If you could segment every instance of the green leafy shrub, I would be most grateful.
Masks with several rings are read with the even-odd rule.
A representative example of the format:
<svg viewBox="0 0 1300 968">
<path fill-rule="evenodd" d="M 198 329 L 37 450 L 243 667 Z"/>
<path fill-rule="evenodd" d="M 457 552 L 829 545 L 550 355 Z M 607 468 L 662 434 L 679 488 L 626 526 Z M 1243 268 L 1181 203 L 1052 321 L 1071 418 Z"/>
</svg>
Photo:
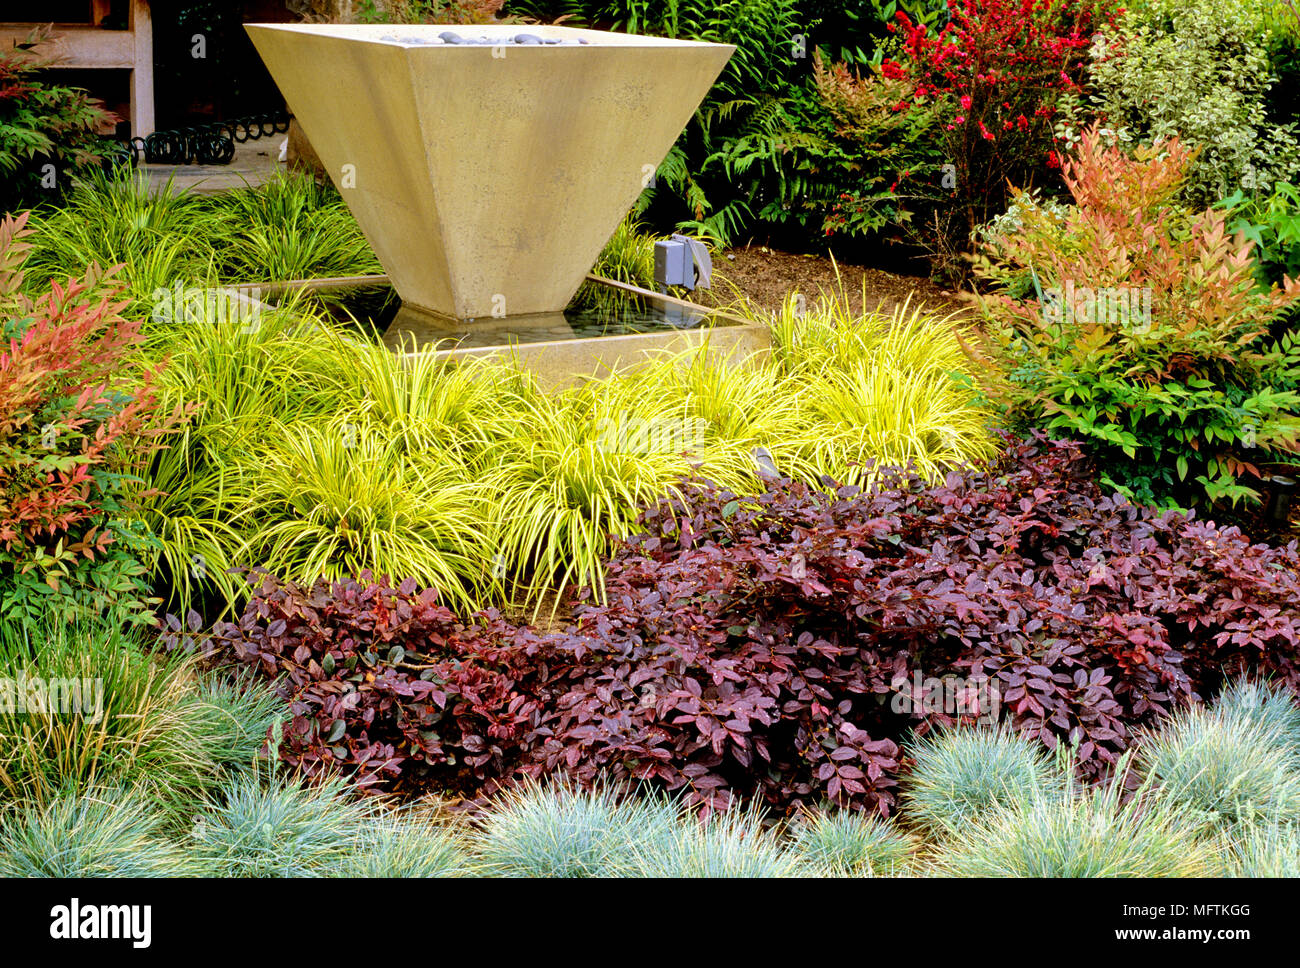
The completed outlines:
<svg viewBox="0 0 1300 968">
<path fill-rule="evenodd" d="M 1260 9 L 1266 40 L 1266 46 L 1272 71 L 1278 76 L 1278 82 L 1270 89 L 1270 116 L 1283 121 L 1297 120 L 1297 105 L 1300 101 L 1300 4 L 1295 0 L 1256 0 L 1253 5 Z"/>
<path fill-rule="evenodd" d="M 1092 104 L 1109 126 L 1137 144 L 1150 145 L 1176 138 L 1200 151 L 1191 164 L 1179 198 L 1202 208 L 1237 190 L 1268 191 L 1275 182 L 1293 178 L 1300 169 L 1300 144 L 1295 123 L 1280 123 L 1268 113 L 1268 93 L 1278 79 L 1270 66 L 1267 31 L 1261 22 L 1261 3 L 1221 3 L 1211 0 L 1146 0 L 1125 16 L 1118 31 L 1109 32 L 1095 50 L 1089 78 L 1096 92 Z"/>
<path fill-rule="evenodd" d="M 1178 711 L 1156 731 L 1148 735 L 1140 747 L 1139 761 L 1143 770 L 1156 785 L 1159 798 L 1187 807 L 1195 818 L 1212 827 L 1249 824 L 1290 824 L 1300 822 L 1300 775 L 1294 771 L 1295 751 L 1282 746 L 1271 724 L 1218 715 L 1201 707 L 1191 707 Z"/>
<path fill-rule="evenodd" d="M 42 196 L 46 199 L 61 193 L 77 175 L 86 173 L 101 162 L 102 139 L 96 134 L 100 127 L 117 119 L 80 89 L 50 83 L 45 71 L 54 61 L 34 49 L 49 38 L 48 30 L 35 32 L 24 44 L 12 44 L 0 50 L 0 177 L 0 213 L 13 210 Z"/>
<path fill-rule="evenodd" d="M 888 26 L 896 22 L 897 13 L 902 10 L 917 22 L 924 23 L 931 30 L 938 30 L 949 16 L 947 0 L 802 0 L 801 8 L 809 22 L 810 44 L 830 53 L 835 60 L 853 64 L 879 64 L 893 38 Z"/>
<path fill-rule="evenodd" d="M 1279 182 L 1274 185 L 1272 194 L 1262 198 L 1248 199 L 1239 191 L 1222 202 L 1223 206 L 1233 210 L 1236 217 L 1230 225 L 1231 231 L 1242 233 L 1256 245 L 1256 259 L 1259 265 L 1261 283 L 1265 285 L 1280 283 L 1284 277 L 1300 278 L 1300 187 L 1286 182 Z"/>
<path fill-rule="evenodd" d="M 842 810 L 805 813 L 796 821 L 791 837 L 790 850 L 811 868 L 839 876 L 887 876 L 908 873 L 918 843 L 891 823 L 880 818 Z"/>
<path fill-rule="evenodd" d="M 996 350 L 1008 372 L 1006 401 L 1016 416 L 1046 426 L 1053 434 L 1082 440 L 1097 457 L 1105 484 L 1144 504 L 1254 498 L 1264 463 L 1286 461 L 1300 446 L 1300 341 L 1290 334 L 1271 340 L 1270 327 L 1280 312 L 1300 299 L 1300 280 L 1264 292 L 1254 288 L 1250 243 L 1230 236 L 1222 211 L 1188 212 L 1173 201 L 1190 164 L 1190 151 L 1176 140 L 1139 151 L 1132 160 L 1093 129 L 1085 134 L 1064 173 L 1075 203 L 1064 218 L 1040 208 L 1023 192 L 1017 193 L 1022 230 L 1000 238 L 978 272 L 1000 289 L 984 304 Z M 1034 296 L 1020 295 L 1015 280 L 1027 273 L 1033 278 Z"/>
<path fill-rule="evenodd" d="M 203 872 L 188 854 L 164 837 L 164 820 L 151 799 L 136 792 L 109 789 L 63 794 L 44 804 L 22 804 L 0 814 L 0 877 L 110 878 L 194 876 Z"/>
<path fill-rule="evenodd" d="M 981 266 L 985 279 L 994 283 L 1008 296 L 1014 299 L 1025 299 L 1035 294 L 1038 282 L 1036 272 L 1032 267 L 1010 267 L 986 257 L 989 253 L 998 254 L 1004 252 L 1008 241 L 1024 231 L 1026 214 L 1039 225 L 1055 223 L 1058 229 L 1063 226 L 1071 211 L 1071 206 L 1034 188 L 1015 195 L 1004 211 L 976 229 L 972 236 L 978 250 L 986 254 Z"/>
<path fill-rule="evenodd" d="M 159 413 L 153 387 L 157 372 L 133 373 L 133 355 L 141 343 L 140 328 L 120 315 L 119 291 L 92 268 L 83 280 L 68 280 L 33 300 L 20 294 L 29 231 L 26 215 L 0 222 L 0 399 L 0 620 L 14 621 L 108 613 L 124 620 L 146 620 L 148 588 L 141 560 L 150 544 L 126 508 L 130 474 L 183 420 L 182 410 Z"/>
<path fill-rule="evenodd" d="M 864 76 L 840 62 L 826 67 L 819 53 L 814 56 L 814 85 L 831 122 L 826 142 L 839 148 L 838 155 L 827 149 L 825 155 L 839 164 L 823 164 L 818 174 L 842 189 L 830 204 L 816 198 L 824 217 L 821 225 L 824 235 L 868 235 L 889 226 L 909 223 L 917 213 L 943 199 L 941 168 L 945 158 L 940 145 L 938 116 L 932 104 L 912 99 L 912 84 L 898 77 L 886 77 L 877 66 Z"/>
<path fill-rule="evenodd" d="M 1257 282 L 1264 289 L 1284 284 L 1287 278 L 1300 279 L 1300 188 L 1288 182 L 1276 182 L 1271 193 L 1265 196 L 1258 193 L 1249 196 L 1240 191 L 1235 192 L 1219 204 L 1232 215 L 1228 230 L 1253 242 Z M 1296 308 L 1292 307 L 1284 312 L 1284 320 L 1292 324 L 1297 316 Z"/>
<path fill-rule="evenodd" d="M 512 789 L 492 805 L 471 838 L 472 850 L 484 874 L 513 877 L 602 877 L 626 875 L 633 867 L 639 850 L 657 851 L 674 842 L 684 821 L 678 807 L 659 797 L 622 798 L 607 788 L 584 790 L 562 783 L 543 786 L 531 783 Z"/>
<path fill-rule="evenodd" d="M 688 0 L 511 0 L 503 12 L 572 24 L 734 44 L 739 49 L 639 201 L 635 213 L 730 245 L 762 229 L 804 244 L 818 244 L 827 234 L 858 238 L 907 224 L 931 193 L 926 180 L 937 151 L 924 110 L 888 117 L 900 99 L 880 100 L 887 87 L 869 81 L 851 95 L 856 104 L 846 114 L 832 109 L 847 105 L 838 97 L 825 98 L 814 75 L 813 63 L 827 56 L 836 87 L 855 87 L 849 67 L 874 72 L 886 52 L 899 46 L 886 28 L 900 11 L 935 28 L 948 16 L 945 0 L 728 0 L 724 3 Z M 851 115 L 863 106 L 872 119 L 865 125 L 863 114 Z M 904 186 L 896 194 L 888 188 L 897 180 Z"/>
<path fill-rule="evenodd" d="M 902 806 L 910 822 L 938 837 L 950 836 L 984 819 L 1005 805 L 1061 796 L 1066 784 L 1066 777 L 1052 762 L 1041 744 L 1005 730 L 960 729 L 936 732 L 915 740 L 907 751 L 914 763 L 903 785 Z"/>
</svg>

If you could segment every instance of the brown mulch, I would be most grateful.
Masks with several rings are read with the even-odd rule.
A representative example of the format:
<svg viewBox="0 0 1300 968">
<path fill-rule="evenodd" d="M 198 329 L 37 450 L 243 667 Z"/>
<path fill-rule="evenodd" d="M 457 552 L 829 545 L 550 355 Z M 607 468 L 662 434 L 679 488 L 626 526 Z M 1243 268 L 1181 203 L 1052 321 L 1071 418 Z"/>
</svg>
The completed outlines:
<svg viewBox="0 0 1300 968">
<path fill-rule="evenodd" d="M 743 298 L 754 309 L 776 311 L 788 292 L 797 291 L 813 303 L 821 296 L 839 293 L 841 285 L 854 312 L 879 311 L 890 313 L 910 297 L 913 305 L 924 303 L 930 310 L 943 314 L 965 310 L 968 306 L 961 296 L 919 276 L 900 275 L 869 267 L 833 262 L 831 257 L 791 253 L 765 246 L 756 245 L 725 250 L 714 255 L 712 290 L 698 290 L 691 298 L 703 304 L 725 306 Z"/>
</svg>

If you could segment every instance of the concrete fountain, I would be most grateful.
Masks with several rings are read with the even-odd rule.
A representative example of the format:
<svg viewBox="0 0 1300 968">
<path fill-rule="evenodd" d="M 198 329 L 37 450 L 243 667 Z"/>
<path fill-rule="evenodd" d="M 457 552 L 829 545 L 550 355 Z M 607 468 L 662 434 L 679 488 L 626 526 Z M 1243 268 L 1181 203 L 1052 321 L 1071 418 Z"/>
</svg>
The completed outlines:
<svg viewBox="0 0 1300 968">
<path fill-rule="evenodd" d="M 389 334 L 479 334 L 470 344 L 481 348 L 531 330 L 535 346 L 564 338 L 567 325 L 563 314 L 612 232 L 633 204 L 735 49 L 731 46 L 550 26 L 252 25 L 245 28 L 403 301 Z"/>
</svg>

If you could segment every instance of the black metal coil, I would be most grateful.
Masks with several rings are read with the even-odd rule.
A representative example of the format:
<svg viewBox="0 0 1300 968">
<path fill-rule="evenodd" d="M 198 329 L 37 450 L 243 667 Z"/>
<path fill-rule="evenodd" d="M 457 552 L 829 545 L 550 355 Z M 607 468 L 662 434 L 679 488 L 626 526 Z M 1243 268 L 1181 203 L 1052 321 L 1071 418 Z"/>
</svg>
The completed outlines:
<svg viewBox="0 0 1300 968">
<path fill-rule="evenodd" d="M 288 115 L 284 110 L 246 116 L 229 121 L 217 122 L 154 132 L 144 138 L 132 138 L 126 144 L 134 159 L 156 164 L 178 165 L 193 164 L 228 164 L 233 160 L 236 144 L 287 132 L 289 125 Z"/>
</svg>

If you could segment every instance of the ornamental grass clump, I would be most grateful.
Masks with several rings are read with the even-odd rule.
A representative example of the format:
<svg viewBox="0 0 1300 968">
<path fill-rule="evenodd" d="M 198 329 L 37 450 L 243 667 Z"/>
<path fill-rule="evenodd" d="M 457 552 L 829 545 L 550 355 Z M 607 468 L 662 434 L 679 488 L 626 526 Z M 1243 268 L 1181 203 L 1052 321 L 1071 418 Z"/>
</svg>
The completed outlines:
<svg viewBox="0 0 1300 968">
<path fill-rule="evenodd" d="M 414 455 L 400 438 L 364 421 L 360 415 L 345 413 L 329 421 L 297 422 L 284 426 L 282 436 L 265 440 L 252 457 L 260 472 L 245 475 L 238 499 L 259 510 L 258 524 L 236 551 L 236 560 L 268 563 L 282 574 L 340 579 L 365 572 L 414 578 L 422 587 L 436 587 L 445 601 L 466 612 L 473 610 L 490 578 L 483 565 L 491 560 L 484 530 L 472 524 L 488 518 L 491 491 L 476 485 L 471 472 L 453 452 L 430 450 Z"/>
<path fill-rule="evenodd" d="M 645 232 L 635 216 L 630 215 L 621 222 L 604 246 L 590 272 L 594 275 L 652 290 L 655 285 L 655 247 L 658 237 Z M 624 290 L 584 281 L 573 300 L 578 306 L 599 311 L 606 314 L 615 314 L 634 305 L 636 297 Z"/>
<path fill-rule="evenodd" d="M 451 362 L 432 353 L 418 351 L 413 343 L 404 343 L 399 353 L 382 344 L 347 345 L 346 355 L 349 365 L 348 405 L 364 413 L 367 423 L 390 435 L 400 436 L 409 450 L 416 453 L 432 447 L 438 454 L 448 450 L 468 460 L 478 454 L 495 439 L 498 420 L 507 419 L 508 403 L 518 397 L 539 393 L 530 374 L 486 359 L 473 359 Z"/>
<path fill-rule="evenodd" d="M 805 864 L 798 855 L 783 848 L 773 833 L 765 828 L 761 809 L 751 806 L 712 814 L 705 820 L 689 820 L 676 826 L 667 837 L 642 841 L 637 845 L 635 865 L 630 872 L 633 876 L 676 878 L 782 878 L 812 876 L 821 872 Z"/>
<path fill-rule="evenodd" d="M 253 323 L 204 311 L 183 326 L 169 327 L 152 341 L 149 355 L 168 359 L 157 388 L 166 408 L 185 406 L 195 408 L 189 425 L 146 465 L 131 493 L 134 515 L 155 538 L 151 569 L 168 608 L 182 613 L 210 602 L 216 612 L 242 598 L 243 584 L 229 569 L 248 564 L 246 547 L 266 526 L 271 515 L 255 502 L 263 482 L 265 451 L 284 448 L 289 428 L 301 423 L 321 427 L 343 412 L 364 406 L 352 355 L 357 351 L 335 328 L 304 319 L 290 309 L 277 307 L 262 310 Z M 355 362 L 362 365 L 370 358 L 361 354 Z"/>
<path fill-rule="evenodd" d="M 604 786 L 586 790 L 561 782 L 544 785 L 529 783 L 511 790 L 493 804 L 470 839 L 471 848 L 483 874 L 512 877 L 602 877 L 626 875 L 633 871 L 640 851 L 669 851 L 681 835 L 682 825 L 690 822 L 672 802 L 657 796 L 622 797 Z"/>
<path fill-rule="evenodd" d="M 1300 828 L 1295 825 L 1261 824 L 1234 829 L 1224 842 L 1221 865 L 1221 875 L 1229 877 L 1272 878 L 1300 878 Z"/>
<path fill-rule="evenodd" d="M 217 217 L 219 270 L 222 280 L 249 283 L 269 281 L 377 274 L 384 271 L 338 191 L 331 184 L 321 184 L 301 173 L 281 172 L 264 184 L 229 193 L 213 206 Z"/>
<path fill-rule="evenodd" d="M 121 278 L 131 303 L 126 315 L 137 320 L 151 316 L 155 292 L 171 290 L 178 279 L 190 285 L 201 285 L 213 279 L 212 257 L 220 218 L 214 214 L 216 204 L 210 196 L 178 190 L 171 181 L 156 186 L 144 172 L 120 170 L 114 172 L 90 171 L 76 181 L 59 206 L 34 210 L 31 225 L 38 235 L 28 267 L 28 289 L 33 295 L 92 264 L 104 267 L 122 265 Z"/>
<path fill-rule="evenodd" d="M 333 876 L 368 878 L 433 878 L 467 876 L 476 872 L 475 864 L 466 854 L 464 844 L 456 828 L 406 808 L 380 815 L 357 831 L 350 847 L 333 871 Z"/>
<path fill-rule="evenodd" d="M 972 361 L 962 348 L 971 337 L 966 323 L 957 315 L 937 316 L 908 302 L 889 313 L 854 314 L 842 287 L 805 308 L 797 295 L 788 296 L 772 323 L 773 367 L 784 376 L 803 432 L 786 435 L 800 443 L 793 466 L 781 468 L 785 475 L 815 481 L 823 473 L 846 485 L 871 483 L 871 466 L 910 467 L 925 480 L 937 481 L 951 470 L 991 460 L 998 450 L 991 428 L 993 413 L 981 401 L 978 384 L 990 378 L 988 369 Z"/>
<path fill-rule="evenodd" d="M 914 763 L 903 784 L 902 806 L 908 821 L 938 838 L 951 837 L 1006 805 L 1062 796 L 1068 781 L 1041 744 L 1004 729 L 957 729 L 940 730 L 915 740 L 906 750 Z"/>
<path fill-rule="evenodd" d="M 1229 683 L 1214 700 L 1210 708 L 1215 718 L 1226 723 L 1238 723 L 1258 726 L 1271 742 L 1288 754 L 1293 769 L 1300 769 L 1300 709 L 1295 696 L 1280 683 L 1242 677 L 1238 677 Z"/>
<path fill-rule="evenodd" d="M 645 365 L 629 369 L 612 382 L 588 384 L 586 393 L 603 418 L 623 421 L 610 427 L 620 450 L 631 453 L 677 453 L 686 472 L 749 493 L 761 487 L 761 469 L 754 456 L 757 449 L 767 450 L 781 473 L 813 481 L 821 471 L 800 457 L 798 443 L 808 435 L 808 423 L 800 408 L 800 400 L 811 388 L 805 383 L 790 380 L 779 370 L 733 353 L 724 359 L 702 351 L 661 354 Z"/>
<path fill-rule="evenodd" d="M 209 876 L 262 878 L 273 877 L 315 877 L 331 875 L 353 853 L 367 826 L 376 822 L 374 805 L 350 797 L 343 781 L 328 778 L 312 785 L 278 774 L 268 778 L 254 773 L 239 774 L 214 793 L 194 816 L 190 848 Z"/>
<path fill-rule="evenodd" d="M 39 805 L 70 792 L 80 792 L 105 784 L 134 787 L 156 798 L 150 811 L 175 819 L 232 769 L 250 766 L 260 753 L 271 724 L 284 716 L 283 704 L 261 685 L 221 683 L 196 673 L 194 661 L 179 653 L 164 655 L 149 652 L 142 633 L 127 633 L 105 624 L 86 622 L 70 625 L 0 626 L 0 667 L 11 680 L 7 694 L 0 694 L 0 793 Z M 16 697 L 12 682 L 40 683 L 40 692 L 29 689 Z"/>
<path fill-rule="evenodd" d="M 835 876 L 852 877 L 891 876 L 909 874 L 918 842 L 893 824 L 878 817 L 845 810 L 807 811 L 795 821 L 792 829 L 789 849 L 808 866 Z"/>
<path fill-rule="evenodd" d="M 512 575 L 525 601 L 539 605 L 547 592 L 574 584 L 603 589 L 603 560 L 612 546 L 612 537 L 630 534 L 640 505 L 665 494 L 679 493 L 678 481 L 692 471 L 687 458 L 672 446 L 640 446 L 619 438 L 619 425 L 656 411 L 646 399 L 630 414 L 610 411 L 593 391 L 579 388 L 553 396 L 532 392 L 507 398 L 494 425 L 495 439 L 481 454 L 475 488 L 492 498 L 485 519 L 489 569 Z"/>
<path fill-rule="evenodd" d="M 179 328 L 157 312 L 161 300 L 179 285 L 185 289 L 331 276 L 348 276 L 382 272 L 382 268 L 336 190 L 299 173 L 282 173 L 262 186 L 248 187 L 214 196 L 180 189 L 172 181 L 156 185 L 143 172 L 123 171 L 91 171 L 77 181 L 60 206 L 35 210 L 32 223 L 40 235 L 30 265 L 30 285 L 45 286 L 94 263 L 104 267 L 122 264 L 122 278 L 131 302 L 126 314 L 133 319 L 150 319 L 150 329 L 166 331 Z"/>
<path fill-rule="evenodd" d="M 445 600 L 468 612 L 490 604 L 537 607 L 567 587 L 604 588 L 603 559 L 632 528 L 641 507 L 680 492 L 682 478 L 703 477 L 743 493 L 761 491 L 765 472 L 756 454 L 767 452 L 779 473 L 817 484 L 824 475 L 856 480 L 870 464 L 913 462 L 929 479 L 994 455 L 997 446 L 973 384 L 976 369 L 960 354 L 948 323 L 922 314 L 863 323 L 864 337 L 845 351 L 821 343 L 854 338 L 855 318 L 842 306 L 833 324 L 811 323 L 778 365 L 716 358 L 697 350 L 669 354 L 565 390 L 545 393 L 530 374 L 504 362 L 446 363 L 425 352 L 394 352 L 350 337 L 337 326 L 281 306 L 262 311 L 254 324 L 202 315 L 154 344 L 150 352 L 169 357 L 159 388 L 163 403 L 196 408 L 188 432 L 152 459 L 132 493 L 138 519 L 157 541 L 151 562 L 169 609 L 236 606 L 245 590 L 230 568 L 260 566 L 299 582 L 369 570 L 436 586 Z M 846 354 L 854 366 L 838 372 Z"/>
<path fill-rule="evenodd" d="M 824 475 L 858 481 L 870 465 L 913 463 L 928 480 L 996 453 L 973 380 L 978 370 L 956 354 L 954 326 L 926 315 L 858 319 L 842 304 L 786 340 L 780 363 L 718 359 L 698 350 L 671 355 L 554 393 L 543 392 L 527 372 L 502 362 L 448 364 L 425 352 L 394 352 L 329 318 L 309 296 L 281 296 L 273 306 L 220 287 L 277 278 L 363 273 L 378 268 L 337 195 L 295 175 L 216 197 L 150 186 L 137 176 L 103 174 L 76 186 L 65 207 L 34 213 L 29 234 L 17 222 L 6 229 L 2 302 L 41 297 L 70 271 L 122 262 L 127 299 L 107 307 L 129 319 L 52 309 L 25 332 L 51 343 L 108 322 L 117 326 L 99 349 L 144 346 L 139 360 L 165 369 L 112 365 L 91 371 L 129 378 L 133 398 L 88 400 L 108 413 L 133 477 L 99 470 L 111 434 L 79 456 L 108 500 L 84 510 L 64 543 L 6 536 L 6 499 L 0 494 L 0 572 L 9 560 L 23 595 L 0 597 L 0 611 L 39 611 L 47 586 L 80 591 L 84 571 L 86 598 L 138 608 L 145 593 L 158 594 L 169 612 L 224 616 L 246 600 L 246 587 L 231 569 L 261 566 L 288 580 L 306 582 L 372 572 L 425 583 L 465 613 L 490 606 L 539 606 L 585 584 L 602 596 L 605 559 L 645 505 L 680 495 L 682 478 L 703 477 L 742 493 L 760 492 L 771 469 L 817 486 Z M 46 470 L 86 435 L 56 431 L 54 454 L 44 442 L 45 425 L 19 413 L 18 458 Z M 603 257 L 630 278 L 644 279 L 654 242 L 627 223 L 614 236 Z M 25 513 L 66 510 L 67 486 L 33 489 L 25 477 L 12 500 Z M 91 285 L 76 283 L 61 295 L 75 303 Z M 85 547 L 94 553 L 96 568 L 77 556 Z"/>
<path fill-rule="evenodd" d="M 108 878 L 193 876 L 204 872 L 188 853 L 165 837 L 165 818 L 152 797 L 122 788 L 99 788 L 78 792 L 64 792 L 43 803 L 21 801 L 0 814 L 0 877 Z"/>
<path fill-rule="evenodd" d="M 195 749 L 222 772 L 255 769 L 266 759 L 268 736 L 290 716 L 283 702 L 273 691 L 245 676 L 233 680 L 215 675 L 204 675 L 198 678 L 195 690 L 181 698 L 179 712 L 189 723 L 191 740 Z"/>
<path fill-rule="evenodd" d="M 1159 729 L 1149 733 L 1139 747 L 1139 763 L 1161 799 L 1187 808 L 1200 822 L 1211 828 L 1248 824 L 1300 824 L 1300 775 L 1293 769 L 1295 753 L 1279 742 L 1269 724 L 1219 715 L 1198 705 L 1175 712 Z"/>
<path fill-rule="evenodd" d="M 979 821 L 961 828 L 945 841 L 935 861 L 935 874 L 966 877 L 1185 877 L 1208 876 L 1216 870 L 1212 848 L 1194 836 L 1195 824 L 1185 808 L 1143 794 L 1126 799 L 1121 780 L 1093 788 L 1079 788 L 1057 797 L 1021 797 Z M 1128 767 L 1123 762 L 1116 775 L 1123 777 Z"/>
</svg>

